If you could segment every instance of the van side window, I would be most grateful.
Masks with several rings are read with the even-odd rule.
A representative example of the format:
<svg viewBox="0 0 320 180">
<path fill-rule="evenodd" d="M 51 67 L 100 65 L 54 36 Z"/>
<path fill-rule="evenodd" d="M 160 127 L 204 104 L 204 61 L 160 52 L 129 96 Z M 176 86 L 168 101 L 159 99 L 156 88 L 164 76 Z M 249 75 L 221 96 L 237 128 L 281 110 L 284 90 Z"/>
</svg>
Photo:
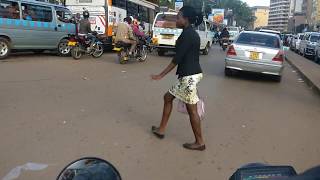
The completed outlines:
<svg viewBox="0 0 320 180">
<path fill-rule="evenodd" d="M 199 30 L 201 31 L 205 31 L 205 23 L 203 21 L 199 26 Z"/>
<path fill-rule="evenodd" d="M 16 2 L 9 1 L 5 0 L 1 0 L 0 3 L 0 18 L 16 19 L 20 19 L 20 12 L 18 3 Z"/>
<path fill-rule="evenodd" d="M 42 6 L 29 4 L 23 3 L 21 4 L 23 17 L 24 20 L 35 21 L 48 22 L 52 22 L 52 11 L 51 7 Z"/>
<path fill-rule="evenodd" d="M 71 11 L 70 11 L 67 9 L 61 8 L 57 8 L 56 6 L 55 11 L 56 9 L 57 20 L 65 23 L 70 23 L 72 18 L 72 14 Z"/>
</svg>

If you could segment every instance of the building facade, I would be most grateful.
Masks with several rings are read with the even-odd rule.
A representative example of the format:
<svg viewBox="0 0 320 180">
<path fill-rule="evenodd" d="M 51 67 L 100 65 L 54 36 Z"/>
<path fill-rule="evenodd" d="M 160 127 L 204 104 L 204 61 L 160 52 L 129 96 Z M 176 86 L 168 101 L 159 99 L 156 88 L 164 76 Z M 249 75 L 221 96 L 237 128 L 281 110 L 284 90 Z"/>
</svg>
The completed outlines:
<svg viewBox="0 0 320 180">
<path fill-rule="evenodd" d="M 320 25 L 320 0 L 313 0 L 312 5 L 311 20 L 311 25 L 313 29 L 314 30 L 318 30 Z"/>
<path fill-rule="evenodd" d="M 269 12 L 269 7 L 265 6 L 256 6 L 252 8 L 253 15 L 257 18 L 256 19 L 253 24 L 253 29 L 260 28 L 268 26 Z"/>
<path fill-rule="evenodd" d="M 289 19 L 292 9 L 292 1 L 290 0 L 270 0 L 270 9 L 268 23 L 268 28 L 279 31 L 287 31 L 288 29 L 288 25 Z"/>
</svg>

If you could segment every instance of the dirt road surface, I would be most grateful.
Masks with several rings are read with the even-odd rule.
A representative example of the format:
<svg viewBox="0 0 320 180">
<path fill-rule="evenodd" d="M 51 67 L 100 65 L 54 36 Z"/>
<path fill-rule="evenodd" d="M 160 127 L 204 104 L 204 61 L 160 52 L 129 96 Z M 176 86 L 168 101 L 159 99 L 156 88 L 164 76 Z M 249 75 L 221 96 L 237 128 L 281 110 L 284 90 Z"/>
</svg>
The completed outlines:
<svg viewBox="0 0 320 180">
<path fill-rule="evenodd" d="M 171 60 L 171 56 L 162 57 L 151 55 L 146 63 L 133 62 L 125 65 L 116 64 L 116 54 L 106 53 L 100 60 L 86 57 L 77 62 L 69 57 L 58 57 L 49 54 L 37 55 L 31 54 L 15 55 L 5 61 L 0 61 L 0 179 L 15 167 L 30 162 L 49 164 L 48 168 L 41 171 L 25 171 L 17 178 L 23 180 L 55 179 L 58 174 L 69 162 L 84 156 L 96 156 L 112 162 L 118 169 L 125 180 L 176 180 L 180 179 L 191 180 L 226 179 L 240 166 L 252 162 L 260 162 L 278 165 L 292 165 L 300 172 L 320 163 L 320 99 L 300 78 L 288 64 L 286 66 L 282 83 L 277 83 L 267 77 L 249 74 L 243 74 L 233 77 L 224 77 L 224 53 L 217 47 L 213 47 L 209 56 L 201 56 L 201 62 L 205 76 L 200 85 L 200 94 L 205 97 L 206 109 L 206 117 L 202 124 L 207 147 L 206 152 L 192 152 L 182 148 L 182 143 L 194 141 L 188 117 L 177 112 L 175 107 L 164 140 L 157 140 L 150 132 L 151 125 L 159 125 L 162 109 L 162 96 L 174 82 L 176 78 L 173 72 L 161 81 L 155 82 L 150 80 L 150 75 L 161 71 Z"/>
</svg>

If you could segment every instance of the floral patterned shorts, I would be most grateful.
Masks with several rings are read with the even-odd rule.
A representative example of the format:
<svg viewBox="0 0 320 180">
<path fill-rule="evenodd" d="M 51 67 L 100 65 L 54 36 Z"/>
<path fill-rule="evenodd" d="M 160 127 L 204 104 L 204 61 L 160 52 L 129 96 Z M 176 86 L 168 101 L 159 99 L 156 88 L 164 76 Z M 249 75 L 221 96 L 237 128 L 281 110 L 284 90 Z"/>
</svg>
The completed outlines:
<svg viewBox="0 0 320 180">
<path fill-rule="evenodd" d="M 190 76 L 186 76 L 178 79 L 178 81 L 169 89 L 169 93 L 176 97 L 178 99 L 182 101 L 187 104 L 197 104 L 199 100 L 199 99 L 197 91 L 197 85 L 201 80 L 203 78 L 203 74 L 201 73 L 199 74 L 192 75 Z"/>
</svg>

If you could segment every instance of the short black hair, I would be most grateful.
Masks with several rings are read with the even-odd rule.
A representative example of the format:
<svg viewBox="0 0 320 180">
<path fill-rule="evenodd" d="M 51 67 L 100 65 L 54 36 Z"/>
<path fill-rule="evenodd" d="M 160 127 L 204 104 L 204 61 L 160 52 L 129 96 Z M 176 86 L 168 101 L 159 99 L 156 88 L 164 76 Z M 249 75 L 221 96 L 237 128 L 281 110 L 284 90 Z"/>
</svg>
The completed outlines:
<svg viewBox="0 0 320 180">
<path fill-rule="evenodd" d="M 180 10 L 180 11 L 182 14 L 182 16 L 188 19 L 190 24 L 195 24 L 193 25 L 198 26 L 203 22 L 203 18 L 202 13 L 197 13 L 195 9 L 193 7 L 189 6 L 183 6 Z"/>
<path fill-rule="evenodd" d="M 126 20 L 125 21 L 129 24 L 133 23 L 132 22 L 131 16 L 130 18 L 129 16 L 125 18 Z"/>
</svg>

